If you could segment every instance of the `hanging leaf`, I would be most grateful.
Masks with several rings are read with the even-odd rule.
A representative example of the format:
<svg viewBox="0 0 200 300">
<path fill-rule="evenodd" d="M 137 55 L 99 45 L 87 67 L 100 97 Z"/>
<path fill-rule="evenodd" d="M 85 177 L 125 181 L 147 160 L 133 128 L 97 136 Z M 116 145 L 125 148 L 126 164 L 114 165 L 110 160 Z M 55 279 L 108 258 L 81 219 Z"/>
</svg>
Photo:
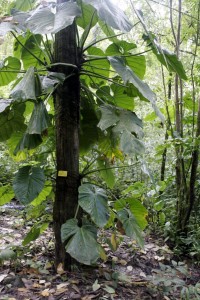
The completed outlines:
<svg viewBox="0 0 200 300">
<path fill-rule="evenodd" d="M 184 68 L 181 61 L 178 58 L 176 54 L 171 52 L 168 50 L 163 48 L 157 41 L 155 37 L 154 38 L 150 32 L 149 35 L 143 35 L 143 39 L 148 42 L 148 46 L 150 46 L 153 52 L 156 56 L 159 61 L 170 71 L 168 72 L 173 72 L 177 73 L 180 77 L 181 79 L 186 80 L 187 80 L 187 76 L 185 72 Z"/>
<path fill-rule="evenodd" d="M 15 155 L 20 151 L 24 151 L 24 149 L 29 149 L 27 150 L 33 149 L 40 145 L 42 143 L 42 139 L 41 135 L 35 134 L 31 134 L 25 133 L 20 140 L 17 145 L 15 149 L 14 150 L 13 154 Z"/>
<path fill-rule="evenodd" d="M 138 244 L 142 249 L 144 245 L 144 241 L 142 236 L 142 232 L 135 218 L 129 209 L 123 209 L 119 211 L 118 210 L 117 214 L 119 218 L 123 225 L 123 229 L 125 230 L 126 235 L 130 237 L 131 238 L 135 239 Z"/>
<path fill-rule="evenodd" d="M 124 130 L 120 137 L 120 149 L 126 154 L 132 156 L 130 155 L 136 154 L 140 155 L 144 153 L 145 149 L 143 142 L 142 142 L 127 130 Z"/>
<path fill-rule="evenodd" d="M 47 5 L 47 4 L 43 7 L 40 6 L 33 11 L 32 10 L 32 14 L 26 21 L 26 25 L 29 30 L 34 33 L 45 34 L 56 33 L 61 30 L 70 25 L 73 23 L 75 17 L 79 16 L 81 12 L 79 7 L 78 7 L 76 3 L 68 2 L 67 2 L 56 5 L 56 10 L 55 14 L 52 10 L 51 4 Z"/>
<path fill-rule="evenodd" d="M 103 131 L 112 126 L 116 125 L 119 121 L 119 117 L 116 113 L 116 108 L 115 108 L 112 106 L 102 106 L 100 107 L 101 113 L 101 117 L 100 121 L 97 126 Z"/>
<path fill-rule="evenodd" d="M 95 26 L 98 20 L 98 18 L 96 14 L 94 16 L 95 9 L 90 5 L 88 5 L 82 2 L 82 0 L 78 0 L 77 2 L 79 6 L 81 9 L 81 15 L 77 17 L 77 18 L 76 22 L 78 26 L 82 27 L 83 29 L 87 29 L 86 28 L 91 21 L 92 16 L 93 17 L 91 25 L 91 27 Z"/>
<path fill-rule="evenodd" d="M 97 11 L 98 15 L 101 20 L 105 21 L 105 23 L 114 28 L 119 30 L 123 32 L 127 32 L 131 30 L 132 26 L 127 17 L 122 10 L 118 6 L 113 4 L 110 0 L 100 0 L 102 1 L 96 0 L 82 0 L 87 4 L 91 4 Z"/>
<path fill-rule="evenodd" d="M 27 133 L 32 134 L 36 134 L 41 135 L 43 131 L 49 127 L 50 123 L 50 121 L 48 113 L 43 101 L 40 101 L 35 103 L 33 112 L 32 113 L 30 120 L 28 124 Z"/>
<path fill-rule="evenodd" d="M 118 134 L 122 133 L 125 131 L 132 133 L 134 132 L 139 138 L 142 138 L 143 136 L 143 132 L 142 127 L 143 129 L 143 124 L 141 119 L 137 117 L 137 115 L 133 112 L 121 110 L 118 114 L 119 114 L 119 121 L 114 128 L 114 132 L 115 132 Z"/>
<path fill-rule="evenodd" d="M 15 104 L 11 106 L 13 107 L 8 107 L 1 113 L 0 114 L 0 129 L 1 127 L 0 134 L 0 141 L 4 141 L 10 138 L 13 133 L 18 131 L 22 132 L 26 129 L 26 125 L 24 123 L 25 120 L 23 114 L 25 109 L 25 105 L 23 104 Z"/>
<path fill-rule="evenodd" d="M 79 187 L 79 205 L 81 206 L 83 210 L 90 214 L 91 218 L 95 223 L 97 226 L 102 227 L 106 224 L 109 218 L 109 212 L 107 202 L 107 196 L 104 190 L 103 189 L 91 184 L 84 184 Z"/>
<path fill-rule="evenodd" d="M 97 260 L 99 257 L 99 245 L 96 240 L 97 238 L 97 232 L 95 227 L 89 224 L 83 224 L 81 228 L 78 225 L 78 220 L 76 219 L 71 219 L 61 226 L 61 234 L 62 242 L 69 240 L 65 248 L 68 253 L 74 258 L 81 263 L 88 265 L 94 264 Z"/>
<path fill-rule="evenodd" d="M 52 92 L 57 84 L 59 83 L 61 84 L 63 83 L 65 79 L 65 75 L 62 73 L 52 72 L 50 72 L 46 75 L 48 76 L 42 76 L 41 79 L 42 89 L 44 93 L 48 94 Z"/>
<path fill-rule="evenodd" d="M 164 123 L 164 118 L 160 111 L 159 110 L 156 105 L 156 96 L 145 82 L 144 82 L 137 76 L 136 75 L 130 67 L 126 65 L 124 59 L 117 57 L 110 57 L 108 58 L 112 66 L 116 71 L 122 78 L 125 83 L 132 83 L 145 98 L 151 102 L 152 106 L 156 113 L 160 118 Z"/>
<path fill-rule="evenodd" d="M 131 155 L 135 153 L 140 154 L 144 152 L 144 144 L 132 133 L 135 133 L 139 138 L 143 137 L 142 125 L 142 121 L 137 117 L 135 113 L 127 111 L 119 110 L 119 112 L 116 108 L 109 106 L 103 106 L 100 108 L 102 113 L 101 119 L 98 125 L 102 130 L 106 130 L 108 128 L 112 126 L 114 133 L 117 133 L 117 136 L 120 136 L 120 147 L 122 151 L 126 154 Z"/>
<path fill-rule="evenodd" d="M 13 188 L 16 196 L 19 201 L 23 204 L 27 204 L 29 203 L 37 197 L 44 187 L 45 179 L 44 171 L 40 168 L 39 167 L 35 167 L 28 165 L 30 166 L 25 166 L 19 169 L 19 170 L 15 176 L 13 183 Z"/>
<path fill-rule="evenodd" d="M 5 204 L 11 201 L 14 197 L 14 193 L 12 187 L 9 185 L 4 185 L 6 186 L 1 186 L 0 189 L 0 206 Z"/>
<path fill-rule="evenodd" d="M 12 91 L 10 95 L 15 101 L 24 101 L 32 99 L 32 100 L 36 100 L 35 81 L 34 71 L 34 67 L 30 67 L 19 83 L 18 83 Z"/>
<path fill-rule="evenodd" d="M 9 56 L 10 57 L 5 58 L 4 60 L 0 62 L 0 86 L 4 86 L 9 84 L 11 82 L 16 79 L 21 67 L 21 63 L 20 62 L 17 58 Z"/>
</svg>

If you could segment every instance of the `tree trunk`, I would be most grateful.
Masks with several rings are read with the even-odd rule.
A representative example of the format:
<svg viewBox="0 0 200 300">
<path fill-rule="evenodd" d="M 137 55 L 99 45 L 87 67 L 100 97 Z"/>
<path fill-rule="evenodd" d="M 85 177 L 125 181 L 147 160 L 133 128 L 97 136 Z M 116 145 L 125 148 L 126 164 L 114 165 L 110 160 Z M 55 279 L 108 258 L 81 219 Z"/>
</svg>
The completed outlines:
<svg viewBox="0 0 200 300">
<path fill-rule="evenodd" d="M 65 80 L 63 85 L 58 88 L 54 97 L 55 117 L 56 145 L 56 155 L 57 169 L 56 184 L 55 199 L 53 211 L 53 216 L 55 239 L 55 268 L 62 264 L 63 269 L 70 269 L 72 262 L 71 257 L 66 253 L 64 245 L 61 240 L 61 226 L 69 219 L 74 217 L 78 202 L 79 172 L 79 114 L 80 92 L 80 86 L 79 75 L 77 69 L 60 65 L 55 71 L 63 73 L 67 76 L 72 76 Z M 78 65 L 78 57 L 76 41 L 76 27 L 74 23 L 72 25 L 58 32 L 55 37 L 55 63 L 68 63 Z M 57 3 L 65 2 L 67 1 L 58 0 Z"/>
</svg>

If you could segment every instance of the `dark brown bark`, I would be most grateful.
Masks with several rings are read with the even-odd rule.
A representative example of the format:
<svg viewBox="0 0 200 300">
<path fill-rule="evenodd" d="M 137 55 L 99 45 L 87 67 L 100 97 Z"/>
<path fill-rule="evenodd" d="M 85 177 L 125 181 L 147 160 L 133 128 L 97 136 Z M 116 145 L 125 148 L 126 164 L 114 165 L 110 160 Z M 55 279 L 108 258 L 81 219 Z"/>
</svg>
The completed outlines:
<svg viewBox="0 0 200 300">
<path fill-rule="evenodd" d="M 55 268 L 61 263 L 64 269 L 70 269 L 72 261 L 70 256 L 66 252 L 61 240 L 61 226 L 69 219 L 74 217 L 78 202 L 79 172 L 79 116 L 80 88 L 79 75 L 77 69 L 60 65 L 56 70 L 58 72 L 62 72 L 67 76 L 71 75 L 71 77 L 67 78 L 62 86 L 60 86 L 56 92 L 54 99 L 55 111 L 56 148 L 56 157 L 57 167 L 56 186 L 55 199 L 53 211 L 53 216 L 55 239 Z M 78 57 L 76 41 L 76 30 L 75 23 L 57 33 L 55 39 L 55 63 L 68 63 L 78 65 Z M 60 176 L 59 171 L 63 171 L 67 172 L 67 177 Z M 57 1 L 61 3 L 66 1 Z"/>
</svg>

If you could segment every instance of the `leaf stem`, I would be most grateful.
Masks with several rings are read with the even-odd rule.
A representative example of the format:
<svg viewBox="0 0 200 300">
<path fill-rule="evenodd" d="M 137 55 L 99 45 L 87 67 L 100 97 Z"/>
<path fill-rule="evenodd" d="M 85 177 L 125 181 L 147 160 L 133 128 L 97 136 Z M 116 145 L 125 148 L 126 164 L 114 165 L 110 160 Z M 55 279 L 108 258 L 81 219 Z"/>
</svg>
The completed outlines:
<svg viewBox="0 0 200 300">
<path fill-rule="evenodd" d="M 120 166 L 110 167 L 106 168 L 102 168 L 89 171 L 85 173 L 80 174 L 82 175 L 82 177 L 88 176 L 86 175 L 91 174 L 93 173 L 107 170 L 112 169 L 119 169 L 131 167 L 136 165 L 140 162 L 136 162 L 136 163 L 130 165 Z"/>
<path fill-rule="evenodd" d="M 11 33 L 20 45 L 28 52 L 30 53 L 28 54 L 31 54 L 38 62 L 44 66 L 46 66 L 46 64 L 42 61 L 33 53 L 24 45 L 23 45 L 14 33 L 14 32 L 11 31 Z"/>
</svg>

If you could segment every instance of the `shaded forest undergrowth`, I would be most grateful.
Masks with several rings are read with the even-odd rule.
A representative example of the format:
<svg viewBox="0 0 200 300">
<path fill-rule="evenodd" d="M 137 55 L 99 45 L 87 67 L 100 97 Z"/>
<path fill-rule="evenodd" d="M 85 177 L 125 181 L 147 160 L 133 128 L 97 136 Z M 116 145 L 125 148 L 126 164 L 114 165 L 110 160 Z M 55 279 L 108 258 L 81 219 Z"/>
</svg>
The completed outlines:
<svg viewBox="0 0 200 300">
<path fill-rule="evenodd" d="M 198 265 L 190 261 L 175 257 L 173 253 L 164 242 L 162 239 L 155 235 L 147 235 L 145 239 L 145 245 L 143 250 L 139 249 L 135 243 L 126 237 L 116 251 L 111 250 L 108 243 L 111 237 L 111 232 L 105 231 L 99 233 L 99 238 L 104 248 L 107 255 L 107 260 L 99 262 L 97 266 L 91 267 L 74 265 L 73 272 L 64 272 L 62 267 L 55 272 L 53 264 L 54 242 L 52 229 L 48 228 L 36 241 L 25 246 L 22 246 L 22 242 L 26 234 L 34 223 L 25 221 L 23 212 L 15 209 L 1 208 L 0 225 L 1 229 L 0 238 L 0 257 L 1 261 L 0 270 L 0 299 L 5 300 L 9 299 L 26 300 L 46 299 L 50 300 L 59 299 L 80 299 L 85 300 L 96 299 L 135 300 L 148 299 L 200 299 L 200 270 Z M 121 239 L 120 232 L 118 238 Z"/>
</svg>

